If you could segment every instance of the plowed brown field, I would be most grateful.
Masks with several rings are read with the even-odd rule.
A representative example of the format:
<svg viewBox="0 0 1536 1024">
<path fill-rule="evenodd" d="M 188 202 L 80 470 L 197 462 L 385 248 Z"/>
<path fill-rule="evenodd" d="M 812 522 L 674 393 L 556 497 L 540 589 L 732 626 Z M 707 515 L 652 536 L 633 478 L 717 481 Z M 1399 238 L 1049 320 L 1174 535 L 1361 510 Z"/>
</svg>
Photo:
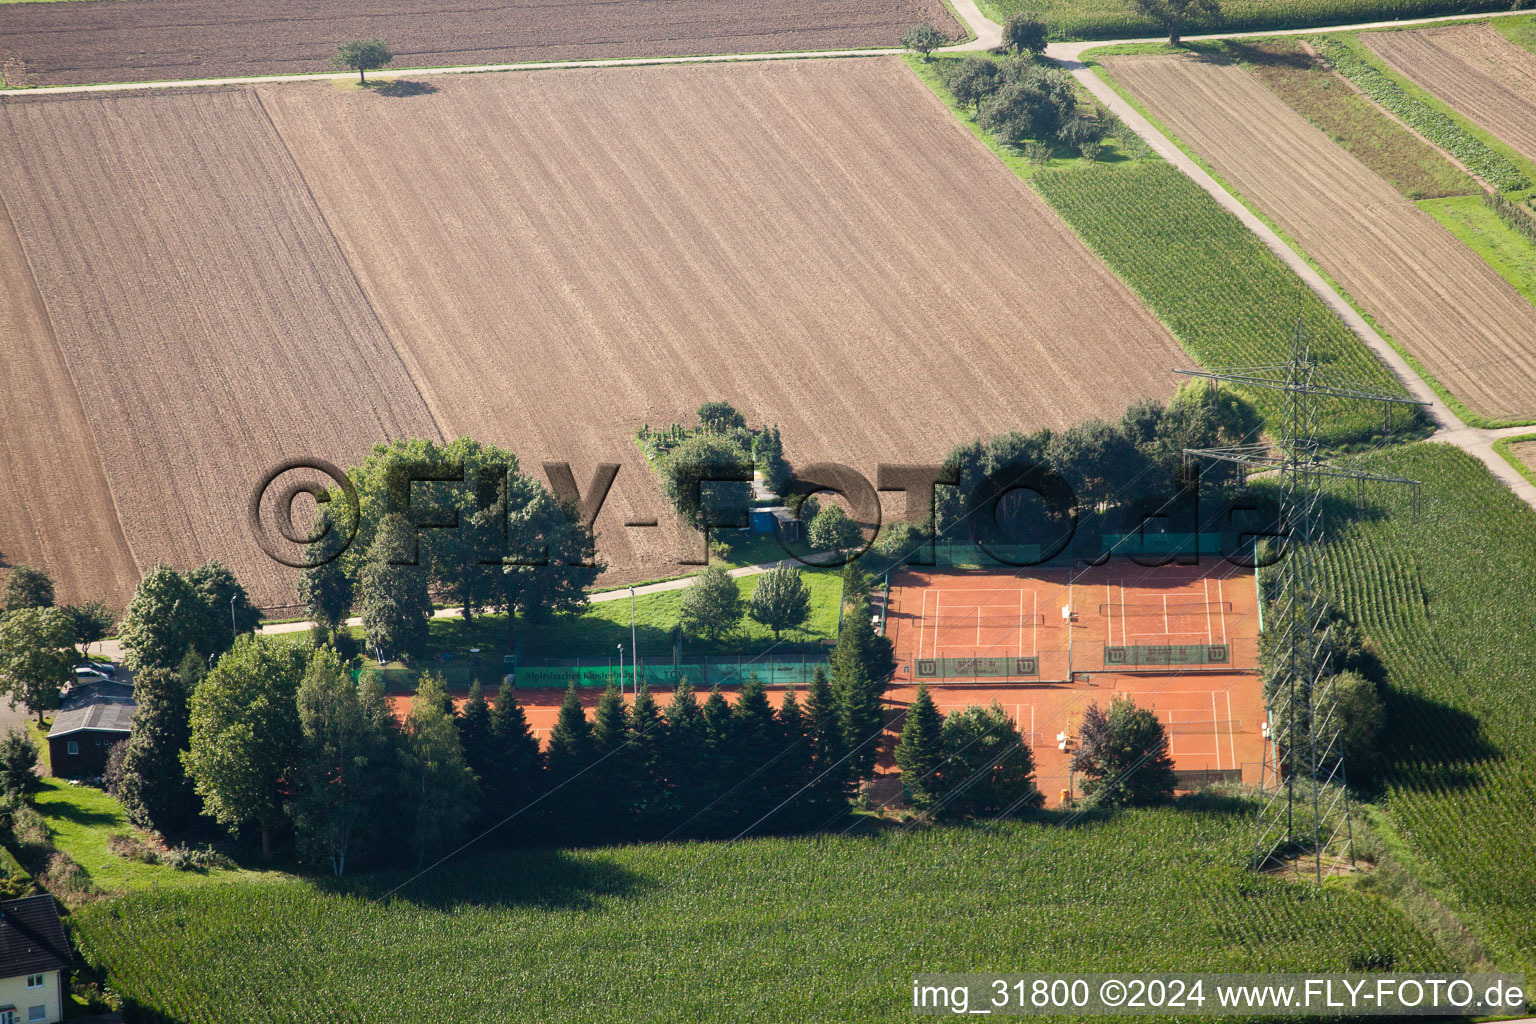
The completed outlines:
<svg viewBox="0 0 1536 1024">
<path fill-rule="evenodd" d="M 234 90 L 193 94 L 0 102 L 0 165 L 6 168 L 5 198 L 80 397 L 59 391 L 51 423 L 75 431 L 81 404 L 97 441 L 127 539 L 142 568 L 160 560 L 186 567 L 214 556 L 229 563 L 263 606 L 290 604 L 293 574 L 261 554 L 245 522 L 246 502 L 259 477 L 284 458 L 315 455 L 345 464 L 387 437 L 436 435 L 433 421 L 358 287 L 254 93 Z M 57 385 L 43 367 L 23 386 L 36 395 Z"/>
<path fill-rule="evenodd" d="M 328 0 L 324 4 L 295 0 L 82 0 L 66 4 L 0 4 L 0 69 L 10 85 L 143 81 L 325 71 L 339 41 L 380 36 L 392 47 L 399 68 L 569 59 L 768 52 L 893 46 L 910 26 L 924 20 L 957 37 L 961 30 L 941 0 L 775 0 L 765 3 L 719 3 L 712 0 L 478 0 L 449 4 L 404 0 Z"/>
<path fill-rule="evenodd" d="M 1271 217 L 1448 390 L 1482 417 L 1527 420 L 1536 416 L 1536 308 L 1438 223 L 1298 115 L 1266 87 L 1236 66 L 1184 57 L 1107 57 L 1104 62 L 1117 79 L 1217 169 L 1233 187 Z"/>
<path fill-rule="evenodd" d="M 1511 445 L 1510 450 L 1523 464 L 1532 470 L 1536 472 L 1536 441 Z"/>
<path fill-rule="evenodd" d="M 23 564 L 46 568 L 53 576 L 59 602 L 78 602 L 100 597 L 120 598 L 137 582 L 137 568 L 122 533 L 94 439 L 7 210 L 0 206 L 0 411 L 0 566 Z M 0 587 L 8 570 L 0 567 Z"/>
<path fill-rule="evenodd" d="M 437 93 L 395 100 L 323 84 L 262 87 L 260 93 L 369 296 L 446 434 L 466 433 L 511 447 L 527 465 L 569 460 L 583 486 L 598 461 L 624 464 L 598 526 L 612 582 L 674 572 L 680 547 L 658 488 L 630 438 L 643 423 L 688 422 L 703 400 L 731 400 L 753 421 L 780 423 L 789 459 L 847 462 L 874 478 L 875 463 L 940 459 L 951 444 L 997 430 L 1074 423 L 1174 389 L 1170 367 L 1191 365 L 1172 337 L 1030 189 L 973 138 L 899 60 L 866 60 L 548 72 L 439 80 Z M 659 517 L 662 529 L 625 528 L 628 520 Z"/>
<path fill-rule="evenodd" d="M 1536 161 L 1536 55 L 1504 38 L 1492 25 L 1483 24 L 1398 32 L 1363 33 L 1361 38 L 1389 64 L 1423 88 L 1528 158 Z"/>
</svg>

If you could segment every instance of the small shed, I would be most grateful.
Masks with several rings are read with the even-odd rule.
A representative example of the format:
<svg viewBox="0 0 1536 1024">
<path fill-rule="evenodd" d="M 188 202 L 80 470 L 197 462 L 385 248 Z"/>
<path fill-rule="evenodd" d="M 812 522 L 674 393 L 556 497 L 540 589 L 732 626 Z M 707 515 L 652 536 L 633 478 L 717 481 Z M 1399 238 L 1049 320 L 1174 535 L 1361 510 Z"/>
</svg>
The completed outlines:
<svg viewBox="0 0 1536 1024">
<path fill-rule="evenodd" d="M 48 735 L 51 771 L 56 778 L 79 778 L 97 776 L 104 770 L 108 753 L 112 745 L 127 738 L 131 732 L 131 719 L 136 708 L 130 683 L 106 680 L 74 686 L 65 694 Z"/>
</svg>

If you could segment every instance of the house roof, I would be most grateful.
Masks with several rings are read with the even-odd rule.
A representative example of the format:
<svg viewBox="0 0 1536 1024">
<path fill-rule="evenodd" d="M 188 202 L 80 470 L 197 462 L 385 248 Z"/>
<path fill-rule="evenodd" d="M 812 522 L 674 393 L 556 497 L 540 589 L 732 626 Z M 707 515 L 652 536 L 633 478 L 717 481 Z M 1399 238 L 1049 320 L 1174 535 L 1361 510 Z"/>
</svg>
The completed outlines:
<svg viewBox="0 0 1536 1024">
<path fill-rule="evenodd" d="M 133 699 L 131 684 L 112 681 L 95 681 L 74 686 L 62 697 L 60 710 L 56 714 L 48 735 L 51 739 L 82 731 L 96 731 L 128 734 L 131 730 L 131 718 L 137 706 Z"/>
<path fill-rule="evenodd" d="M 45 894 L 23 899 L 0 901 L 0 977 L 8 978 L 49 971 L 72 969 L 73 963 L 54 896 Z"/>
</svg>

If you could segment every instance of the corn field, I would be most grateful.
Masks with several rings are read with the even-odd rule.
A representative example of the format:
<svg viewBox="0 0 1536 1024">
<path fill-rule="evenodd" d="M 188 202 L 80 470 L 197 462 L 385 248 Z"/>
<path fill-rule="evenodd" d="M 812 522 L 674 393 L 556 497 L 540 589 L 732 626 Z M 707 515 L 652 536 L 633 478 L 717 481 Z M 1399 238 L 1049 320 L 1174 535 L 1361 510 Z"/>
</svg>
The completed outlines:
<svg viewBox="0 0 1536 1024">
<path fill-rule="evenodd" d="M 1531 732 L 1536 699 L 1536 516 L 1470 456 L 1448 446 L 1416 444 L 1378 458 L 1383 469 L 1423 481 L 1423 511 L 1414 518 L 1406 494 L 1371 494 L 1382 512 L 1337 531 L 1325 559 L 1330 598 L 1353 617 L 1376 648 L 1389 673 L 1387 811 L 1410 846 L 1447 880 L 1464 919 L 1495 956 L 1513 969 L 1536 973 L 1536 777 L 1536 736 Z"/>
<path fill-rule="evenodd" d="M 913 971 L 1166 969 L 1251 970 L 1347 969 L 1351 964 L 1391 962 L 1402 970 L 1442 967 L 1431 941 L 1380 898 L 1341 888 L 1317 889 L 1249 874 L 1242 867 L 1251 845 L 1251 804 L 1211 799 L 1074 825 L 1016 823 L 868 836 L 618 848 L 583 852 L 471 855 L 383 904 L 302 881 L 247 886 L 214 884 L 186 893 L 149 892 L 83 907 L 71 917 L 80 945 L 117 988 L 147 1009 L 183 1023 L 329 1021 L 363 1024 L 410 1018 L 447 1024 L 491 1021 L 867 1021 L 908 1019 Z"/>
<path fill-rule="evenodd" d="M 1402 395 L 1402 388 L 1358 337 L 1263 243 L 1194 182 L 1166 162 L 1139 162 L 1125 165 L 1095 165 L 1037 175 L 1033 183 L 1085 241 L 1138 293 L 1202 367 L 1251 366 L 1285 361 L 1299 315 L 1315 355 L 1331 371 L 1378 391 Z M 1382 430 L 1381 408 L 1363 403 L 1340 402 L 1331 404 L 1321 432 L 1334 443 L 1364 442 Z M 1256 392 L 1248 396 L 1268 419 L 1279 410 L 1274 392 Z M 1394 429 L 1405 429 L 1409 414 L 1399 411 Z"/>
</svg>

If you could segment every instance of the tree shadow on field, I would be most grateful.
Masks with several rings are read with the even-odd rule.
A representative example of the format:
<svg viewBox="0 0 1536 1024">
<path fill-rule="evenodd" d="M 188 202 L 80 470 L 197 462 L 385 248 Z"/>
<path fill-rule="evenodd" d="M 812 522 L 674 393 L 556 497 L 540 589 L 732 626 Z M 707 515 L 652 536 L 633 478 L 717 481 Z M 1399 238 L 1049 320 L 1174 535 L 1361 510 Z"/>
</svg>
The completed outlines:
<svg viewBox="0 0 1536 1024">
<path fill-rule="evenodd" d="M 423 81 L 399 79 L 394 79 L 375 87 L 372 91 L 377 95 L 395 98 L 403 98 L 431 94 L 437 92 L 438 88 L 434 85 Z"/>
<path fill-rule="evenodd" d="M 532 849 L 476 852 L 453 858 L 413 880 L 413 872 L 381 872 L 358 879 L 316 881 L 329 891 L 373 899 L 384 897 L 428 909 L 448 911 L 461 906 L 492 908 L 589 909 L 609 900 L 636 898 L 656 886 L 657 881 L 623 866 L 614 858 L 593 853 L 579 854 L 557 849 Z"/>
<path fill-rule="evenodd" d="M 1504 757 L 1501 750 L 1486 738 L 1481 720 L 1467 712 L 1425 696 L 1388 687 L 1382 692 L 1387 724 L 1382 744 L 1383 768 L 1373 782 L 1388 782 L 1395 787 L 1415 792 L 1431 793 L 1472 788 L 1482 784 L 1485 766 Z"/>
</svg>

